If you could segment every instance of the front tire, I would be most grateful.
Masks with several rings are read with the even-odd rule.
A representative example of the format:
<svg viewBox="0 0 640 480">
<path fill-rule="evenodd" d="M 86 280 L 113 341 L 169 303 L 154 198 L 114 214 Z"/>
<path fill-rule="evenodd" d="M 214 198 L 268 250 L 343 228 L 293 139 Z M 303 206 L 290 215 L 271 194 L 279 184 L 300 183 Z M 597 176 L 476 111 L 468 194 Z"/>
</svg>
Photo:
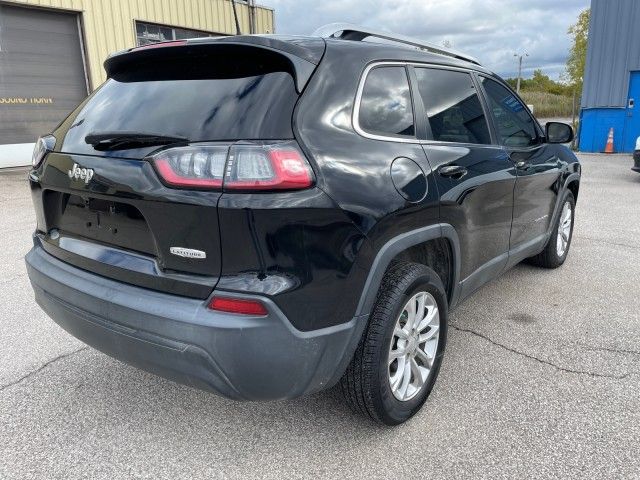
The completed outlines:
<svg viewBox="0 0 640 480">
<path fill-rule="evenodd" d="M 575 200 L 571 191 L 566 191 L 562 197 L 561 210 L 551 235 L 543 251 L 539 254 L 529 259 L 529 263 L 545 268 L 557 268 L 563 264 L 567 257 L 571 243 L 574 223 L 575 211 Z"/>
<path fill-rule="evenodd" d="M 446 344 L 448 315 L 446 294 L 441 280 L 433 270 L 421 264 L 405 262 L 398 262 L 391 265 L 384 277 L 366 329 L 353 358 L 341 381 L 341 388 L 347 402 L 354 411 L 363 413 L 381 424 L 396 425 L 405 422 L 419 410 L 430 393 L 438 375 Z"/>
</svg>

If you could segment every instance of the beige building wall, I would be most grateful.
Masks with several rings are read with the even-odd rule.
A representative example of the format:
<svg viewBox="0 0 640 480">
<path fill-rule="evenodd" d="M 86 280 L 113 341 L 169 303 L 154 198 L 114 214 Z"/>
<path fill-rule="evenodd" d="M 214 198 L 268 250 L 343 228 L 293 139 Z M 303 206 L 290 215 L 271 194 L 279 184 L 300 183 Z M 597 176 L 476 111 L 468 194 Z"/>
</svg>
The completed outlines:
<svg viewBox="0 0 640 480">
<path fill-rule="evenodd" d="M 81 12 L 81 22 L 90 88 L 92 90 L 104 82 L 106 78 L 102 64 L 110 53 L 136 46 L 135 20 L 222 34 L 234 34 L 236 30 L 231 1 L 227 0 L 11 0 L 4 3 L 20 5 L 28 5 Z M 258 6 L 255 10 L 256 14 L 256 33 L 274 33 L 274 13 L 272 9 Z M 249 33 L 249 9 L 246 3 L 237 2 L 237 9 L 242 33 Z"/>
</svg>

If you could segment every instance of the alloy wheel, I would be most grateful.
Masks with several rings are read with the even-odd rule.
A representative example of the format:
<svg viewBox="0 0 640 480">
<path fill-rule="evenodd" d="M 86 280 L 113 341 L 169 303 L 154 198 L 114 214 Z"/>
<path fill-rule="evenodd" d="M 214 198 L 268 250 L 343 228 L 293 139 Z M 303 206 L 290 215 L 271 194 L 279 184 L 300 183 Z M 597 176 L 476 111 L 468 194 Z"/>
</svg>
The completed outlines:
<svg viewBox="0 0 640 480">
<path fill-rule="evenodd" d="M 572 217 L 572 208 L 570 202 L 566 201 L 564 205 L 560 216 L 560 220 L 558 228 L 557 236 L 556 249 L 558 257 L 562 258 L 567 250 L 571 233 Z"/>
<path fill-rule="evenodd" d="M 437 350 L 439 338 L 440 317 L 436 300 L 430 293 L 424 291 L 414 294 L 404 307 L 396 322 L 393 333 L 388 358 L 388 375 L 390 387 L 395 398 L 401 401 L 408 401 L 415 397 L 426 383 L 431 371 Z"/>
</svg>

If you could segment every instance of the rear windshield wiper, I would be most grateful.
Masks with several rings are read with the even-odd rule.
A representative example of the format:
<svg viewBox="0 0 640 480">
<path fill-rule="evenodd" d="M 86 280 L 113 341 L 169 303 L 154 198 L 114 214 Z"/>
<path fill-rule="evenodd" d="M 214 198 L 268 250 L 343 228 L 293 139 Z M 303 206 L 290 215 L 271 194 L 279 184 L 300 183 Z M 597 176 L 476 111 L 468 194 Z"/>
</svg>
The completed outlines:
<svg viewBox="0 0 640 480">
<path fill-rule="evenodd" d="M 93 132 L 85 136 L 85 142 L 91 145 L 97 150 L 111 150 L 133 148 L 146 146 L 165 145 L 175 143 L 186 143 L 190 140 L 185 137 L 165 135 L 141 132 L 121 131 L 115 131 L 111 132 L 103 132 L 99 133 Z"/>
</svg>

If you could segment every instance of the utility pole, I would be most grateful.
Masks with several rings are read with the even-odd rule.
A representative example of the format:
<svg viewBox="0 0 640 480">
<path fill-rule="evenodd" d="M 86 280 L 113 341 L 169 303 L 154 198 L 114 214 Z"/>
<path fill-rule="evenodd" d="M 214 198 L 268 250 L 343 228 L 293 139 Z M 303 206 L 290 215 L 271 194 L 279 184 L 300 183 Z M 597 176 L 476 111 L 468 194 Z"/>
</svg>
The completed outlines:
<svg viewBox="0 0 640 480">
<path fill-rule="evenodd" d="M 247 3 L 249 15 L 250 34 L 255 34 L 257 33 L 256 16 L 256 5 L 255 0 L 247 0 Z"/>
<path fill-rule="evenodd" d="M 241 35 L 241 31 L 236 6 L 236 0 L 231 0 L 233 12 L 234 20 L 235 18 L 236 31 L 236 35 Z"/>
<path fill-rule="evenodd" d="M 516 91 L 519 95 L 520 89 L 522 73 L 522 64 L 523 58 L 524 56 L 528 57 L 529 55 L 528 53 L 520 54 L 515 53 L 517 54 L 514 54 L 514 57 L 518 57 L 518 61 L 519 65 L 518 70 L 517 87 Z"/>
</svg>

